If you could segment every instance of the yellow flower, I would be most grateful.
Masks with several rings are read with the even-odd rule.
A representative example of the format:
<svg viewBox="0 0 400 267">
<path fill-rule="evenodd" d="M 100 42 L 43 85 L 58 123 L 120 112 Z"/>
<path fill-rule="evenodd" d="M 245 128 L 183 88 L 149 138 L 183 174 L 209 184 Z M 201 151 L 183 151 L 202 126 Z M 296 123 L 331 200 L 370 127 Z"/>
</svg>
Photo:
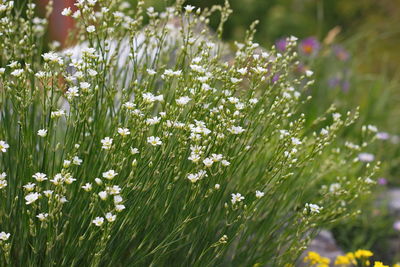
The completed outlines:
<svg viewBox="0 0 400 267">
<path fill-rule="evenodd" d="M 382 262 L 376 261 L 375 260 L 374 267 L 390 267 L 388 265 L 384 265 Z"/>
<path fill-rule="evenodd" d="M 394 267 L 400 267 L 400 264 L 398 263 L 397 263 L 392 266 Z"/>
<path fill-rule="evenodd" d="M 306 263 L 308 263 L 311 265 L 316 265 L 316 267 L 329 267 L 330 260 L 329 258 L 321 257 L 318 253 L 311 251 L 310 251 L 304 259 L 305 264 Z"/>
<path fill-rule="evenodd" d="M 350 258 L 346 256 L 341 255 L 337 256 L 335 261 L 334 264 L 337 265 L 350 265 L 351 263 L 351 258 Z"/>
<path fill-rule="evenodd" d="M 371 251 L 367 250 L 360 250 L 362 249 L 358 250 L 354 253 L 355 258 L 359 259 L 362 258 L 368 258 L 374 255 L 373 254 Z"/>
</svg>

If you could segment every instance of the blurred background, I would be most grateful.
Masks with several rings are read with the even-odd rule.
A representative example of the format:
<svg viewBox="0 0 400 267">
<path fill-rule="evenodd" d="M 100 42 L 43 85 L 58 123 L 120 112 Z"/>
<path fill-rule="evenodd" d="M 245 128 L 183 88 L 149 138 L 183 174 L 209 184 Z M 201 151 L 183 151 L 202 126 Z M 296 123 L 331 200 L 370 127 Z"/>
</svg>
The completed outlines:
<svg viewBox="0 0 400 267">
<path fill-rule="evenodd" d="M 259 20 L 255 41 L 265 48 L 275 45 L 283 53 L 285 49 L 285 37 L 293 35 L 299 38 L 298 50 L 301 64 L 297 71 L 314 70 L 316 82 L 311 91 L 305 93 L 314 97 L 304 111 L 310 120 L 322 113 L 331 105 L 335 104 L 341 113 L 360 107 L 360 122 L 344 133 L 343 140 L 362 140 L 360 129 L 362 125 L 374 124 L 379 128 L 379 136 L 369 152 L 374 154 L 376 158 L 382 161 L 381 176 L 378 180 L 376 191 L 365 199 L 362 212 L 359 217 L 335 226 L 331 230 L 340 247 L 345 251 L 354 250 L 358 248 L 372 249 L 385 261 L 400 261 L 400 121 L 400 82 L 399 78 L 400 64 L 400 0 L 364 0 L 360 1 L 338 0 L 229 0 L 233 12 L 225 27 L 223 38 L 230 44 L 235 40 L 242 40 L 247 29 L 254 20 Z M 74 0 L 55 0 L 48 38 L 59 42 L 62 48 L 69 30 L 73 25 L 72 19 L 59 15 L 64 7 L 73 7 Z M 203 8 L 218 4 L 223 5 L 225 0 L 189 0 L 185 3 Z M 147 6 L 152 6 L 161 11 L 175 1 L 145 0 Z M 38 14 L 44 14 L 44 7 L 49 0 L 38 0 Z M 216 28 L 218 24 L 218 14 L 211 21 L 210 26 Z M 136 0 L 127 0 L 133 8 L 136 4 Z"/>
</svg>

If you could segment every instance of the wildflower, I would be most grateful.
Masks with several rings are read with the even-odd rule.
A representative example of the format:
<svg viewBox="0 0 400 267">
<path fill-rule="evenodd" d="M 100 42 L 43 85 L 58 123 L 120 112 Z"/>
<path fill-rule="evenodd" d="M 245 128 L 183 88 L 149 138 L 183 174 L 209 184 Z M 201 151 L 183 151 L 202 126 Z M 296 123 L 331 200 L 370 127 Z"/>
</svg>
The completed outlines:
<svg viewBox="0 0 400 267">
<path fill-rule="evenodd" d="M 282 39 L 278 39 L 275 43 L 275 45 L 278 51 L 283 52 L 285 52 L 287 45 L 287 38 L 280 38 Z"/>
<path fill-rule="evenodd" d="M 36 185 L 33 183 L 29 183 L 23 186 L 25 190 L 29 191 L 27 192 L 33 191 Z"/>
<path fill-rule="evenodd" d="M 161 118 L 156 116 L 152 118 L 148 118 L 146 121 L 147 124 L 150 125 L 154 125 L 160 122 Z"/>
<path fill-rule="evenodd" d="M 187 178 L 193 183 L 197 182 L 199 179 L 198 175 L 196 174 L 189 174 Z"/>
<path fill-rule="evenodd" d="M 9 147 L 9 146 L 5 141 L 1 140 L 0 141 L 0 151 L 2 152 L 6 152 Z"/>
<path fill-rule="evenodd" d="M 114 178 L 114 177 L 119 174 L 117 173 L 113 170 L 110 170 L 106 172 L 103 172 L 102 177 L 103 175 L 103 178 L 110 180 Z"/>
<path fill-rule="evenodd" d="M 246 198 L 239 193 L 235 193 L 237 194 L 231 194 L 232 198 L 231 200 L 232 204 L 234 204 L 238 202 L 240 202 Z"/>
<path fill-rule="evenodd" d="M 375 157 L 373 154 L 367 153 L 360 153 L 358 156 L 358 160 L 362 161 L 363 162 L 370 162 L 374 161 Z"/>
<path fill-rule="evenodd" d="M 74 156 L 72 162 L 74 165 L 82 165 L 80 164 L 84 161 L 77 156 Z"/>
<path fill-rule="evenodd" d="M 87 27 L 86 30 L 88 33 L 92 33 L 96 30 L 95 26 L 91 25 Z"/>
<path fill-rule="evenodd" d="M 147 142 L 153 146 L 157 146 L 162 144 L 162 142 L 159 137 L 157 137 L 151 136 L 147 138 Z"/>
<path fill-rule="evenodd" d="M 120 212 L 125 209 L 125 206 L 121 204 L 119 204 L 115 206 L 116 211 L 119 212 Z"/>
<path fill-rule="evenodd" d="M 36 217 L 41 221 L 43 221 L 48 217 L 48 213 L 39 213 Z"/>
<path fill-rule="evenodd" d="M 255 194 L 256 194 L 256 198 L 262 198 L 265 194 L 266 193 L 257 190 Z"/>
<path fill-rule="evenodd" d="M 9 239 L 10 235 L 10 233 L 6 233 L 3 231 L 1 232 L 0 233 L 0 240 L 5 241 L 7 241 Z"/>
<path fill-rule="evenodd" d="M 118 132 L 121 136 L 126 137 L 124 136 L 130 135 L 130 132 L 128 128 L 118 128 Z"/>
<path fill-rule="evenodd" d="M 26 204 L 28 205 L 34 202 L 39 198 L 41 194 L 40 193 L 34 192 L 35 193 L 31 193 L 25 196 Z"/>
<path fill-rule="evenodd" d="M 0 180 L 0 189 L 2 189 L 6 187 L 7 187 L 8 183 L 7 180 L 2 180 L 4 179 Z"/>
<path fill-rule="evenodd" d="M 83 187 L 82 185 L 82 189 L 83 189 L 87 192 L 91 191 L 92 189 L 92 184 L 90 183 L 86 183 Z"/>
<path fill-rule="evenodd" d="M 176 102 L 179 106 L 183 106 L 187 104 L 187 103 L 192 99 L 187 96 L 182 96 L 184 97 L 181 97 L 177 99 L 176 98 Z"/>
<path fill-rule="evenodd" d="M 320 210 L 323 208 L 315 204 L 312 204 L 306 203 L 305 207 L 307 210 L 307 208 L 309 209 L 311 213 L 320 213 Z"/>
<path fill-rule="evenodd" d="M 79 84 L 81 89 L 84 91 L 88 91 L 89 87 L 90 89 L 91 84 L 87 82 L 80 82 L 80 84 Z"/>
<path fill-rule="evenodd" d="M 374 254 L 370 251 L 368 250 L 364 250 L 360 249 L 355 252 L 354 253 L 354 257 L 358 259 L 367 258 L 374 256 L 372 255 Z"/>
<path fill-rule="evenodd" d="M 47 190 L 43 191 L 43 193 L 46 197 L 50 197 L 52 195 L 53 191 L 51 190 Z"/>
<path fill-rule="evenodd" d="M 115 195 L 113 199 L 115 204 L 120 204 L 123 200 L 123 198 L 119 195 Z"/>
<path fill-rule="evenodd" d="M 19 77 L 23 74 L 24 70 L 22 69 L 17 69 L 13 71 L 12 70 L 11 75 L 12 75 L 16 77 Z"/>
<path fill-rule="evenodd" d="M 298 138 L 292 137 L 291 140 L 293 145 L 299 145 L 303 143 L 298 139 Z"/>
<path fill-rule="evenodd" d="M 102 149 L 109 150 L 110 150 L 112 145 L 113 139 L 109 137 L 105 137 L 105 138 L 101 140 L 102 145 Z"/>
<path fill-rule="evenodd" d="M 334 265 L 350 265 L 351 263 L 350 259 L 349 258 L 349 257 L 341 255 L 338 255 L 335 260 Z"/>
<path fill-rule="evenodd" d="M 389 265 L 385 265 L 381 262 L 377 261 L 374 262 L 374 267 L 389 267 Z"/>
<path fill-rule="evenodd" d="M 235 134 L 235 135 L 243 133 L 245 130 L 240 126 L 230 126 L 232 127 L 228 128 L 228 131 L 233 134 Z"/>
<path fill-rule="evenodd" d="M 394 230 L 399 231 L 400 231 L 400 220 L 398 220 L 394 222 L 393 226 Z"/>
<path fill-rule="evenodd" d="M 386 185 L 388 183 L 387 179 L 386 179 L 382 177 L 380 178 L 378 178 L 378 184 L 381 185 Z"/>
<path fill-rule="evenodd" d="M 42 129 L 38 130 L 37 134 L 39 135 L 37 136 L 43 137 L 47 136 L 47 129 Z"/>
<path fill-rule="evenodd" d="M 99 227 L 103 225 L 104 221 L 104 218 L 102 217 L 97 217 L 92 221 L 93 223 L 94 224 Z"/>
<path fill-rule="evenodd" d="M 376 135 L 377 139 L 382 140 L 387 140 L 391 137 L 390 136 L 388 133 L 384 132 L 378 132 Z"/>
<path fill-rule="evenodd" d="M 149 75 L 155 75 L 157 72 L 155 70 L 151 69 L 148 69 L 146 70 Z"/>
<path fill-rule="evenodd" d="M 108 222 L 114 222 L 116 218 L 116 215 L 111 214 L 113 213 L 107 212 L 105 216 Z"/>
<path fill-rule="evenodd" d="M 70 7 L 66 8 L 65 7 L 61 13 L 61 15 L 65 16 L 69 16 L 73 13 L 72 12 Z"/>
<path fill-rule="evenodd" d="M 61 109 L 59 110 L 58 110 L 51 112 L 51 118 L 57 118 L 61 117 L 65 115 L 65 111 Z"/>
<path fill-rule="evenodd" d="M 222 160 L 221 162 L 222 166 L 226 167 L 230 165 L 230 162 L 226 160 Z"/>
<path fill-rule="evenodd" d="M 314 37 L 310 37 L 301 41 L 299 45 L 300 52 L 305 55 L 310 56 L 315 56 L 318 52 L 320 48 L 320 44 L 316 38 Z"/>
<path fill-rule="evenodd" d="M 98 194 L 100 198 L 100 199 L 104 200 L 107 199 L 108 194 L 107 193 L 106 191 L 102 191 L 98 193 Z"/>
<path fill-rule="evenodd" d="M 214 161 L 210 158 L 207 158 L 203 160 L 204 165 L 207 167 L 211 167 L 213 165 Z"/>
<path fill-rule="evenodd" d="M 195 7 L 191 5 L 187 5 L 184 7 L 186 12 L 191 13 L 194 9 Z"/>
<path fill-rule="evenodd" d="M 329 267 L 330 260 L 329 258 L 321 257 L 318 253 L 311 251 L 309 251 L 304 259 L 304 263 L 308 263 L 313 266 L 315 265 L 319 267 Z"/>
<path fill-rule="evenodd" d="M 95 181 L 97 185 L 101 185 L 102 184 L 102 180 L 99 178 L 95 178 Z"/>
<path fill-rule="evenodd" d="M 64 160 L 63 163 L 63 167 L 66 168 L 70 167 L 71 163 L 71 161 L 69 160 Z"/>
<path fill-rule="evenodd" d="M 192 153 L 191 154 L 188 158 L 189 160 L 195 163 L 196 163 L 200 160 L 200 156 L 198 154 Z"/>
</svg>

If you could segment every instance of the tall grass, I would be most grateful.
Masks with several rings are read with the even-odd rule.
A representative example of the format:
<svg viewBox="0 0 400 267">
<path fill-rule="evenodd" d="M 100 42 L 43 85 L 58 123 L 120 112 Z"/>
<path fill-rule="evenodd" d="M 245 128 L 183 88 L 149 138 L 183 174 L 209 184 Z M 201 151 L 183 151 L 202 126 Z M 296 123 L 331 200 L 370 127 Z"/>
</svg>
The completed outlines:
<svg viewBox="0 0 400 267">
<path fill-rule="evenodd" d="M 249 266 L 254 264 L 277 266 L 295 262 L 309 241 L 320 228 L 357 213 L 357 207 L 352 204 L 360 195 L 368 193 L 376 167 L 363 157 L 358 157 L 374 134 L 374 127 L 364 128 L 362 141 L 345 142 L 335 137 L 356 120 L 357 112 L 340 114 L 333 106 L 309 126 L 305 127 L 305 116 L 299 111 L 311 100 L 302 93 L 313 84 L 312 70 L 300 75 L 293 70 L 297 64 L 296 37 L 288 38 L 288 50 L 281 55 L 273 47 L 266 52 L 253 42 L 256 22 L 251 26 L 243 40 L 230 50 L 220 39 L 225 21 L 231 11 L 228 4 L 202 10 L 179 3 L 159 14 L 151 8 L 144 10 L 142 1 L 133 10 L 122 1 L 82 0 L 77 2 L 78 11 L 63 10 L 63 14 L 74 17 L 78 26 L 72 35 L 79 44 L 67 51 L 41 51 L 46 21 L 34 18 L 34 4 L 29 4 L 27 13 L 23 14 L 9 2 L 2 4 L 0 41 L 2 45 L 1 54 L 0 140 L 2 181 L 0 209 L 0 239 L 4 266 L 157 266 Z M 215 35 L 207 29 L 208 17 L 215 12 L 221 12 L 221 25 Z"/>
</svg>

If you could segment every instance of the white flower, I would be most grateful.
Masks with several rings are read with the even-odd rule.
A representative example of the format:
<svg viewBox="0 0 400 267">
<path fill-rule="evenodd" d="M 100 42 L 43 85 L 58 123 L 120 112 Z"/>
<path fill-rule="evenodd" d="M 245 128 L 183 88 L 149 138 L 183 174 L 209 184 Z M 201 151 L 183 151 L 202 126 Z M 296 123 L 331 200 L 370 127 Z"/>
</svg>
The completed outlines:
<svg viewBox="0 0 400 267">
<path fill-rule="evenodd" d="M 237 194 L 231 194 L 232 198 L 231 200 L 232 204 L 235 204 L 236 202 L 240 202 L 245 199 L 244 196 L 243 196 L 239 193 L 235 193 Z"/>
<path fill-rule="evenodd" d="M 262 198 L 265 194 L 266 193 L 257 190 L 255 194 L 256 196 L 256 198 Z"/>
<path fill-rule="evenodd" d="M 222 160 L 221 163 L 222 165 L 226 167 L 230 165 L 230 162 L 226 160 Z"/>
<path fill-rule="evenodd" d="M 24 70 L 22 69 L 17 69 L 13 71 L 12 70 L 11 75 L 12 75 L 16 77 L 19 77 L 23 74 Z"/>
<path fill-rule="evenodd" d="M 93 223 L 94 224 L 99 227 L 103 225 L 104 221 L 104 218 L 102 217 L 97 217 L 92 221 Z"/>
<path fill-rule="evenodd" d="M 128 128 L 118 128 L 118 132 L 121 136 L 126 137 L 124 136 L 130 135 L 130 132 Z"/>
<path fill-rule="evenodd" d="M 86 91 L 90 88 L 91 84 L 87 82 L 80 82 L 80 88 L 84 91 Z"/>
<path fill-rule="evenodd" d="M 29 183 L 23 186 L 28 192 L 33 191 L 36 185 L 33 183 Z"/>
<path fill-rule="evenodd" d="M 131 146 L 130 151 L 130 152 L 133 156 L 134 155 L 139 153 L 139 149 L 137 148 L 132 148 Z"/>
<path fill-rule="evenodd" d="M 116 211 L 119 212 L 120 212 L 125 209 L 125 206 L 121 204 L 119 204 L 115 206 Z"/>
<path fill-rule="evenodd" d="M 211 167 L 213 165 L 214 161 L 210 158 L 207 158 L 203 160 L 204 165 L 207 167 Z"/>
<path fill-rule="evenodd" d="M 124 107 L 129 110 L 133 110 L 134 109 L 136 105 L 134 103 L 130 102 L 127 102 L 123 104 Z"/>
<path fill-rule="evenodd" d="M 75 86 L 68 88 L 68 90 L 66 91 L 66 95 L 69 100 L 73 98 L 74 97 L 78 97 L 79 95 L 79 88 L 76 86 Z"/>
<path fill-rule="evenodd" d="M 8 183 L 7 184 L 7 180 L 0 180 L 0 189 L 2 189 L 6 187 Z"/>
<path fill-rule="evenodd" d="M 98 193 L 98 194 L 100 198 L 100 199 L 104 200 L 107 199 L 108 195 L 106 191 L 102 191 Z"/>
<path fill-rule="evenodd" d="M 110 180 L 114 178 L 114 177 L 119 174 L 117 173 L 113 170 L 110 170 L 106 172 L 103 172 L 102 177 L 103 175 L 103 178 Z"/>
<path fill-rule="evenodd" d="M 235 135 L 243 133 L 245 130 L 240 126 L 230 126 L 232 127 L 228 128 L 228 131 L 233 134 L 237 134 Z"/>
<path fill-rule="evenodd" d="M 63 168 L 67 168 L 70 167 L 71 163 L 71 161 L 69 160 L 64 160 L 63 163 Z"/>
<path fill-rule="evenodd" d="M 84 161 L 77 156 L 74 156 L 72 160 L 72 163 L 75 165 L 82 165 L 80 164 Z"/>
<path fill-rule="evenodd" d="M 195 7 L 191 5 L 187 5 L 183 8 L 185 8 L 185 11 L 189 13 L 193 11 Z"/>
<path fill-rule="evenodd" d="M 50 197 L 52 195 L 53 191 L 51 190 L 47 190 L 43 191 L 43 193 L 46 197 Z"/>
<path fill-rule="evenodd" d="M 200 160 L 200 156 L 199 155 L 195 153 L 191 153 L 191 154 L 188 158 L 189 160 L 195 163 L 196 163 Z"/>
<path fill-rule="evenodd" d="M 9 147 L 9 146 L 5 141 L 1 140 L 0 141 L 0 151 L 2 152 L 6 152 Z"/>
<path fill-rule="evenodd" d="M 221 189 L 220 188 L 220 184 L 215 184 L 214 188 L 217 190 Z"/>
<path fill-rule="evenodd" d="M 192 99 L 187 96 L 183 96 L 181 97 L 177 99 L 176 98 L 176 102 L 179 106 L 183 106 L 187 104 L 187 103 Z"/>
<path fill-rule="evenodd" d="M 211 159 L 215 162 L 221 161 L 223 159 L 223 155 L 221 154 L 212 154 L 211 157 Z"/>
<path fill-rule="evenodd" d="M 92 33 L 96 30 L 95 26 L 91 25 L 87 27 L 86 30 L 88 33 Z"/>
<path fill-rule="evenodd" d="M 161 118 L 156 116 L 152 118 L 148 118 L 146 121 L 147 124 L 150 125 L 154 125 L 160 122 Z"/>
<path fill-rule="evenodd" d="M 320 210 L 323 208 L 315 204 L 308 204 L 307 202 L 306 207 L 307 209 L 307 207 L 309 208 L 311 213 L 320 213 Z"/>
<path fill-rule="evenodd" d="M 116 195 L 120 194 L 121 190 L 121 188 L 117 185 L 115 185 L 111 187 L 107 187 L 107 192 L 112 195 Z"/>
<path fill-rule="evenodd" d="M 375 157 L 373 154 L 367 153 L 361 153 L 358 155 L 358 159 L 363 162 L 370 162 L 374 161 Z"/>
<path fill-rule="evenodd" d="M 4 180 L 6 178 L 7 174 L 4 172 L 2 173 L 0 173 L 0 180 Z"/>
<path fill-rule="evenodd" d="M 309 70 L 306 70 L 305 73 L 307 77 L 311 77 L 313 75 L 313 71 Z"/>
<path fill-rule="evenodd" d="M 25 196 L 26 204 L 28 205 L 34 202 L 40 197 L 40 193 L 34 192 L 35 193 L 31 193 Z"/>
<path fill-rule="evenodd" d="M 102 149 L 108 150 L 111 149 L 112 144 L 113 140 L 113 139 L 109 137 L 105 137 L 105 138 L 101 140 L 102 145 Z"/>
<path fill-rule="evenodd" d="M 38 129 L 37 135 L 41 137 L 43 137 L 47 136 L 47 129 L 40 129 L 39 131 Z"/>
<path fill-rule="evenodd" d="M 65 115 L 65 111 L 61 109 L 59 110 L 58 110 L 51 112 L 51 118 L 57 118 L 61 117 Z"/>
<path fill-rule="evenodd" d="M 102 180 L 99 178 L 95 178 L 95 181 L 97 185 L 101 185 L 102 184 Z"/>
<path fill-rule="evenodd" d="M 1 232 L 0 233 L 0 240 L 7 241 L 9 239 L 10 235 L 10 233 L 6 233 L 3 231 Z"/>
<path fill-rule="evenodd" d="M 114 203 L 117 204 L 118 204 L 122 203 L 123 199 L 120 195 L 115 195 L 113 199 L 114 199 Z"/>
<path fill-rule="evenodd" d="M 152 69 L 148 69 L 146 70 L 149 75 L 155 75 L 157 72 Z"/>
<path fill-rule="evenodd" d="M 36 217 L 41 221 L 43 221 L 48 217 L 48 213 L 39 213 Z"/>
<path fill-rule="evenodd" d="M 292 137 L 291 140 L 293 145 L 299 145 L 303 143 L 298 139 L 298 138 Z"/>
<path fill-rule="evenodd" d="M 66 8 L 65 7 L 61 13 L 61 15 L 65 16 L 69 16 L 73 13 L 72 12 L 70 7 Z"/>
<path fill-rule="evenodd" d="M 87 192 L 91 191 L 92 189 L 92 184 L 90 183 L 86 183 L 83 187 L 82 185 L 82 189 L 83 189 Z"/>
<path fill-rule="evenodd" d="M 151 136 L 147 138 L 147 142 L 153 146 L 157 146 L 162 144 L 162 142 L 159 137 L 157 137 Z"/>
<path fill-rule="evenodd" d="M 88 69 L 88 74 L 92 77 L 96 76 L 98 73 L 97 71 L 92 69 Z"/>
<path fill-rule="evenodd" d="M 107 212 L 105 216 L 108 222 L 114 222 L 116 218 L 116 215 L 111 214 L 113 213 Z"/>
<path fill-rule="evenodd" d="M 38 172 L 33 175 L 32 176 L 35 180 L 39 182 L 43 182 L 43 181 L 47 180 L 46 174 Z"/>
<path fill-rule="evenodd" d="M 198 175 L 196 174 L 189 174 L 187 178 L 193 183 L 197 182 L 199 179 Z"/>
</svg>

